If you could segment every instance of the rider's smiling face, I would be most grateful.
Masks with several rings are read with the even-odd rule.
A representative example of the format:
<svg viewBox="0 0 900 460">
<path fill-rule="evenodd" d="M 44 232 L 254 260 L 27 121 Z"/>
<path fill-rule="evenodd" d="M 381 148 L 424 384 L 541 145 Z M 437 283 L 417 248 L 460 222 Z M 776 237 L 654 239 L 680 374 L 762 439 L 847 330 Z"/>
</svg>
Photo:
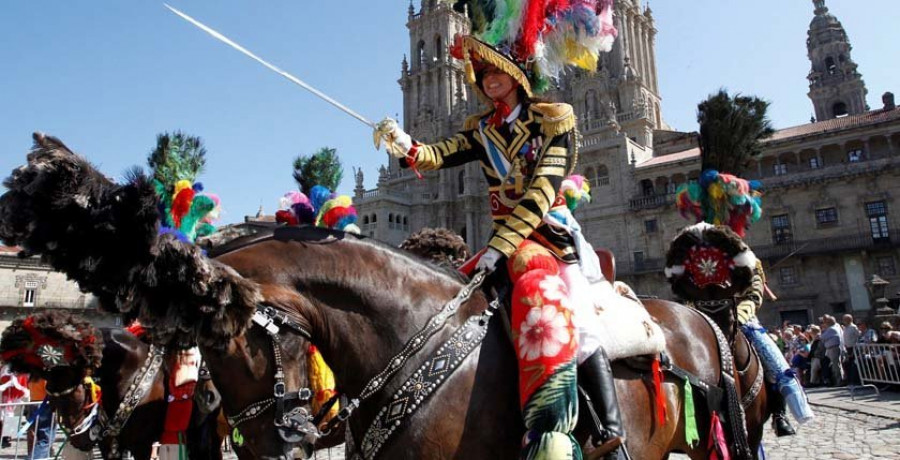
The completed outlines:
<svg viewBox="0 0 900 460">
<path fill-rule="evenodd" d="M 517 82 L 510 76 L 502 71 L 498 67 L 490 66 L 483 71 L 482 78 L 482 87 L 485 94 L 492 100 L 502 100 L 513 91 L 517 88 Z"/>
</svg>

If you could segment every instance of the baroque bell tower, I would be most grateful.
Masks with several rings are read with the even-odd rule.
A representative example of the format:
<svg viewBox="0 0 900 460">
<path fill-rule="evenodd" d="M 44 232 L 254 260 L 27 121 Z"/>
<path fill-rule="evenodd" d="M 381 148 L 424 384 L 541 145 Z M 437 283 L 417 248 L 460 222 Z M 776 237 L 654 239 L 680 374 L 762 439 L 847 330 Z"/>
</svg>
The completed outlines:
<svg viewBox="0 0 900 460">
<path fill-rule="evenodd" d="M 823 121 L 844 116 L 860 114 L 867 111 L 866 97 L 867 89 L 855 62 L 851 58 L 852 47 L 847 34 L 840 21 L 829 12 L 824 0 L 813 0 L 815 8 L 814 17 L 810 25 L 807 42 L 808 54 L 812 67 L 808 77 L 810 86 L 809 96 L 813 103 L 817 121 Z"/>
</svg>

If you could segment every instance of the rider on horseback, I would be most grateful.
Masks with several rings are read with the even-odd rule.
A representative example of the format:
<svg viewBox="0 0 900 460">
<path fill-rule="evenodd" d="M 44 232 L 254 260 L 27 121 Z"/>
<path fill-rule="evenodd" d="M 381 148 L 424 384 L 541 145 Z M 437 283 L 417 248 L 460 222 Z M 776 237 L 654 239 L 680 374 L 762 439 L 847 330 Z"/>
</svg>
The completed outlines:
<svg viewBox="0 0 900 460">
<path fill-rule="evenodd" d="M 383 120 L 376 130 L 376 143 L 386 138 L 390 154 L 400 159 L 401 165 L 420 170 L 435 170 L 479 160 L 488 185 L 494 226 L 487 248 L 482 252 L 475 268 L 493 270 L 501 263 L 507 263 L 513 283 L 512 326 L 515 347 L 519 360 L 520 400 L 527 431 L 523 444 L 523 458 L 579 458 L 579 447 L 571 434 L 578 418 L 578 393 L 575 373 L 600 416 L 592 437 L 596 455 L 624 456 L 624 435 L 608 356 L 585 327 L 575 325 L 584 308 L 572 302 L 577 295 L 570 295 L 574 283 L 587 282 L 582 272 L 599 274 L 599 265 L 581 233 L 560 189 L 581 189 L 579 182 L 566 179 L 577 162 L 576 120 L 571 105 L 540 102 L 534 98 L 535 67 L 534 42 L 527 42 L 525 29 L 512 44 L 491 37 L 489 23 L 478 39 L 472 36 L 458 37 L 450 53 L 465 63 L 467 76 L 479 98 L 493 107 L 489 110 L 466 120 L 463 130 L 452 137 L 432 144 L 415 143 L 392 119 Z M 599 1 L 590 12 L 593 46 L 571 41 L 569 50 L 596 64 L 596 55 L 610 44 L 616 32 L 611 23 L 612 1 Z M 576 56 L 555 56 L 557 68 L 576 63 Z M 554 36 L 538 36 L 549 47 Z M 566 24 L 558 23 L 556 31 L 566 31 Z M 477 13 L 477 5 L 470 5 L 469 13 Z M 549 54 L 540 57 L 548 64 Z M 544 66 L 542 79 L 549 77 Z M 567 14 L 556 12 L 558 20 Z M 574 35 L 559 38 L 573 40 Z M 586 8 L 584 3 L 572 8 Z"/>
<path fill-rule="evenodd" d="M 787 419 L 785 405 L 789 404 L 794 417 L 802 424 L 812 419 L 813 414 L 807 402 L 806 397 L 793 372 L 776 345 L 761 326 L 756 316 L 766 294 L 775 299 L 767 287 L 761 262 L 742 239 L 747 227 L 761 216 L 759 183 L 709 169 L 702 173 L 699 182 L 683 185 L 676 194 L 676 204 L 685 217 L 693 216 L 700 222 L 681 231 L 673 241 L 668 252 L 665 272 L 675 294 L 688 304 L 706 312 L 717 311 L 725 307 L 734 308 L 737 324 L 759 355 L 768 381 L 778 389 L 773 394 L 773 425 L 778 436 L 791 436 L 796 432 Z"/>
</svg>

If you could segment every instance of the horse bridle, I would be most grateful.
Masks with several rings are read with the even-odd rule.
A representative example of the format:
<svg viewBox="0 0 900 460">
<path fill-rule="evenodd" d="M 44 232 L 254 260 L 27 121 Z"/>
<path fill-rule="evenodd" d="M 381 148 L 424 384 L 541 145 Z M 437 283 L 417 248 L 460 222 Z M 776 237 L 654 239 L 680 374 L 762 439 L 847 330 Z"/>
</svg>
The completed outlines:
<svg viewBox="0 0 900 460">
<path fill-rule="evenodd" d="M 292 442 L 284 436 L 286 431 L 291 430 L 318 438 L 329 434 L 347 420 L 360 404 L 382 389 L 392 378 L 446 323 L 483 283 L 488 273 L 483 271 L 475 274 L 469 283 L 460 290 L 455 297 L 446 303 L 441 310 L 430 319 L 422 329 L 408 340 L 403 348 L 389 360 L 386 367 L 370 379 L 356 398 L 347 398 L 349 402 L 331 419 L 323 430 L 318 429 L 319 424 L 337 400 L 341 397 L 340 392 L 331 398 L 315 415 L 311 415 L 303 408 L 299 406 L 288 413 L 284 414 L 285 402 L 294 399 L 301 403 L 310 401 L 314 395 L 310 388 L 302 388 L 296 392 L 285 392 L 283 367 L 281 359 L 280 330 L 284 327 L 313 343 L 313 336 L 301 323 L 293 319 L 288 313 L 267 305 L 258 305 L 252 319 L 253 323 L 265 330 L 271 339 L 275 358 L 275 383 L 272 397 L 251 404 L 232 416 L 225 415 L 229 424 L 234 430 L 239 425 L 255 418 L 274 405 L 276 408 L 275 425 L 279 430 L 279 434 L 286 442 Z"/>
<path fill-rule="evenodd" d="M 91 405 L 82 408 L 83 416 L 81 420 L 71 432 L 70 437 L 80 436 L 86 433 L 92 446 L 102 438 L 111 438 L 110 455 L 118 455 L 118 443 L 117 438 L 125 425 L 136 408 L 149 392 L 165 356 L 165 348 L 151 345 L 147 358 L 132 380 L 127 391 L 112 418 L 108 417 L 102 406 L 102 398 L 100 398 Z M 70 394 L 80 385 L 84 385 L 83 381 L 71 388 L 57 393 L 47 391 L 48 395 L 55 397 L 64 396 Z"/>
<path fill-rule="evenodd" d="M 303 439 L 295 439 L 298 435 L 302 437 L 311 436 L 317 438 L 323 435 L 313 422 L 318 418 L 309 413 L 302 405 L 311 401 L 313 397 L 312 389 L 305 387 L 289 393 L 286 388 L 281 346 L 281 329 L 285 328 L 310 341 L 313 337 L 300 323 L 292 318 L 285 312 L 268 305 L 259 305 L 251 320 L 268 334 L 272 347 L 275 367 L 273 392 L 271 397 L 252 403 L 233 415 L 225 415 L 230 428 L 236 432 L 241 424 L 254 419 L 274 406 L 275 410 L 274 423 L 279 435 L 285 442 L 296 443 Z M 294 403 L 298 405 L 286 413 L 287 403 Z"/>
</svg>

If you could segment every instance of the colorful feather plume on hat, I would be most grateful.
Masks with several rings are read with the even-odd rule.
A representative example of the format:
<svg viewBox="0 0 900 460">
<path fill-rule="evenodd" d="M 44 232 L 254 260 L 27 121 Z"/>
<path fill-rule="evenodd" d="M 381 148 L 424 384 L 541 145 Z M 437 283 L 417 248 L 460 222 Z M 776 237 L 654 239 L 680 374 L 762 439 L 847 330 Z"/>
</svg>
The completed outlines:
<svg viewBox="0 0 900 460">
<path fill-rule="evenodd" d="M 461 0 L 456 2 L 455 7 L 458 11 L 466 10 L 472 23 L 472 35 L 482 42 L 494 48 L 517 63 L 526 66 L 534 90 L 539 93 L 548 88 L 551 79 L 558 79 L 569 65 L 591 71 L 596 70 L 600 53 L 609 52 L 617 35 L 613 20 L 614 0 Z"/>
<path fill-rule="evenodd" d="M 285 194 L 280 200 L 279 211 L 276 212 L 276 221 L 290 225 L 310 225 L 359 234 L 361 229 L 356 225 L 357 219 L 357 213 L 350 197 L 346 195 L 338 195 L 324 186 L 318 185 L 312 187 L 308 196 L 299 191 L 292 191 Z"/>
<path fill-rule="evenodd" d="M 730 174 L 719 173 L 715 170 L 706 170 L 701 175 L 699 181 L 681 185 L 676 192 L 676 205 L 683 217 L 699 222 L 705 222 L 715 225 L 727 225 L 739 235 L 744 238 L 747 227 L 761 218 L 761 183 L 757 181 L 749 181 Z"/>
<path fill-rule="evenodd" d="M 218 220 L 220 212 L 220 200 L 217 195 L 204 193 L 203 183 L 194 182 L 205 165 L 205 149 L 201 147 L 199 138 L 187 136 L 177 132 L 173 135 L 163 134 L 158 137 L 158 146 L 148 159 L 148 163 L 153 171 L 153 184 L 159 198 L 160 234 L 173 234 L 182 241 L 192 243 L 199 237 L 208 236 L 215 231 L 214 221 Z"/>
</svg>

